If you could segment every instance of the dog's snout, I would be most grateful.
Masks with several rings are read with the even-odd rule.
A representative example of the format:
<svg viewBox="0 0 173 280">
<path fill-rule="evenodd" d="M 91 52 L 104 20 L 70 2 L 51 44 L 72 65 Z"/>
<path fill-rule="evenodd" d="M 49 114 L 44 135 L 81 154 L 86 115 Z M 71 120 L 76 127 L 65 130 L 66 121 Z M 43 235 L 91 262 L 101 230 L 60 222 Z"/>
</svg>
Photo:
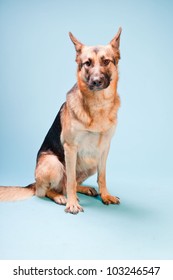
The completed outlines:
<svg viewBox="0 0 173 280">
<path fill-rule="evenodd" d="M 91 74 L 88 80 L 88 85 L 90 90 L 97 91 L 101 90 L 109 86 L 110 82 L 110 80 L 109 76 L 105 73 L 100 73 L 96 72 L 98 73 L 91 73 Z"/>
<path fill-rule="evenodd" d="M 90 88 L 93 89 L 98 90 L 102 89 L 102 87 L 104 83 L 104 77 L 103 79 L 102 75 L 97 75 L 90 78 L 90 80 L 89 85 L 90 83 Z"/>
<path fill-rule="evenodd" d="M 102 81 L 102 79 L 100 78 L 95 78 L 95 80 L 94 78 L 92 82 L 93 86 L 99 87 L 100 85 L 101 87 Z"/>
<path fill-rule="evenodd" d="M 108 86 L 110 82 L 109 78 L 105 75 L 95 75 L 97 76 L 92 77 L 94 76 L 90 77 L 89 82 L 89 86 L 90 90 L 97 90 L 95 91 L 101 90 L 107 87 L 108 87 Z"/>
</svg>

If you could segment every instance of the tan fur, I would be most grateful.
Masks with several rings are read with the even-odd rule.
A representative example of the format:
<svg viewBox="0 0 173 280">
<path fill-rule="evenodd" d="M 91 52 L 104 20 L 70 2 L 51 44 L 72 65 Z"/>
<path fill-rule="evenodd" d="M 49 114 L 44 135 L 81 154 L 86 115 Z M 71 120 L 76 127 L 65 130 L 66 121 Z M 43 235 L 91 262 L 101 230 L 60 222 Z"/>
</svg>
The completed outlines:
<svg viewBox="0 0 173 280">
<path fill-rule="evenodd" d="M 77 192 L 93 196 L 98 195 L 97 191 L 93 188 L 81 185 L 85 179 L 97 172 L 98 176 L 99 193 L 100 193 L 102 200 L 105 204 L 120 204 L 120 199 L 109 194 L 106 183 L 106 163 L 112 137 L 116 128 L 117 120 L 117 114 L 120 104 L 120 100 L 117 92 L 118 74 L 118 61 L 120 57 L 119 44 L 121 29 L 119 29 L 118 33 L 107 46 L 88 47 L 79 42 L 70 32 L 70 37 L 75 46 L 76 52 L 76 60 L 78 64 L 77 79 L 77 86 L 73 88 L 67 96 L 66 102 L 61 111 L 61 124 L 62 128 L 61 135 L 61 142 L 64 149 L 65 161 L 65 165 L 51 152 L 44 152 L 39 156 L 35 172 L 35 181 L 36 195 L 41 197 L 46 196 L 55 201 L 56 203 L 66 205 L 65 211 L 71 213 L 75 214 L 84 210 L 80 205 L 77 196 Z M 0 188 L 0 200 L 11 197 L 17 198 L 22 196 L 23 189 L 19 188 L 6 189 Z M 34 194 L 34 188 L 33 186 L 27 190 L 28 194 Z"/>
<path fill-rule="evenodd" d="M 57 203 L 62 205 L 66 205 L 67 201 L 66 197 L 64 197 L 66 196 L 60 193 L 58 193 L 54 190 L 47 190 L 46 195 L 48 197 L 53 200 Z"/>
<path fill-rule="evenodd" d="M 118 73 L 117 64 L 116 66 L 112 63 L 109 70 L 112 74 L 112 80 L 108 88 L 94 92 L 88 89 L 83 77 L 85 69 L 83 70 L 78 69 L 77 77 L 79 89 L 68 95 L 66 105 L 62 113 L 63 130 L 61 136 L 65 151 L 67 182 L 67 199 L 66 212 L 76 213 L 83 210 L 79 204 L 76 197 L 77 185 L 80 175 L 82 181 L 97 171 L 98 173 L 98 179 L 99 189 L 102 199 L 105 204 L 120 204 L 119 198 L 109 195 L 106 185 L 106 161 L 109 149 L 111 139 L 115 129 L 117 121 L 117 112 L 120 105 L 120 100 L 117 91 Z M 93 53 L 93 47 L 87 47 L 80 44 L 77 48 L 77 61 L 88 59 L 88 57 L 92 58 L 99 67 L 99 59 L 98 54 Z M 111 55 L 115 55 L 111 46 L 106 47 L 99 47 L 97 48 L 100 49 L 99 55 L 104 56 L 111 59 Z M 116 53 L 118 60 L 119 56 L 119 52 Z M 81 54 L 78 53 L 82 47 Z M 75 43 L 77 46 L 77 41 L 75 38 Z"/>
<path fill-rule="evenodd" d="M 33 196 L 35 193 L 35 184 L 32 184 L 26 187 L 0 187 L 0 201 L 14 201 L 26 199 Z"/>
<path fill-rule="evenodd" d="M 39 159 L 36 168 L 35 172 L 36 186 L 36 195 L 42 197 L 46 196 L 47 191 L 52 190 L 56 190 L 57 194 L 58 193 L 66 194 L 66 190 L 65 192 L 63 181 L 64 183 L 64 178 L 65 172 L 63 164 L 61 163 L 55 155 L 43 153 Z"/>
</svg>

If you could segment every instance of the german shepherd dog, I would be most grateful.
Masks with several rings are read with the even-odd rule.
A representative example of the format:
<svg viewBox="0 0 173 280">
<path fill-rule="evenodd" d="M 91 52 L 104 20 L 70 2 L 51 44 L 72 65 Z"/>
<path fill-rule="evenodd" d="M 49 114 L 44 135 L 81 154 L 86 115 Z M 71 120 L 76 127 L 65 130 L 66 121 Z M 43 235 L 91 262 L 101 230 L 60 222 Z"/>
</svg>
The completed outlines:
<svg viewBox="0 0 173 280">
<path fill-rule="evenodd" d="M 80 205 L 77 196 L 77 192 L 92 196 L 97 196 L 98 194 L 94 188 L 81 185 L 87 178 L 97 172 L 98 178 L 99 193 L 104 204 L 119 204 L 120 201 L 118 197 L 110 195 L 107 189 L 106 180 L 106 162 L 109 150 L 111 139 L 114 133 L 117 122 L 117 112 L 120 105 L 120 100 L 117 92 L 118 74 L 118 64 L 120 57 L 119 47 L 120 43 L 121 27 L 107 46 L 87 46 L 78 41 L 70 32 L 69 35 L 75 47 L 76 52 L 77 72 L 77 82 L 67 94 L 66 101 L 62 106 L 44 140 L 43 144 L 38 152 L 35 173 L 35 183 L 25 187 L 0 187 L 0 201 L 11 201 L 23 199 L 35 195 L 42 197 L 47 197 L 59 204 L 66 205 L 65 212 L 75 214 L 84 210 Z"/>
</svg>

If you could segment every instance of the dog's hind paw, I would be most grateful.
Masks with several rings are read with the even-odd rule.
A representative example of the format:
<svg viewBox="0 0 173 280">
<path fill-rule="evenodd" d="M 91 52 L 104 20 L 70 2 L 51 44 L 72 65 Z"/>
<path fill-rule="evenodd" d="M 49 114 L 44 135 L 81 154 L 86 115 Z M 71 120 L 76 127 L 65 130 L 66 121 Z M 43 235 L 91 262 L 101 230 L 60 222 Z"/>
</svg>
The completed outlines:
<svg viewBox="0 0 173 280">
<path fill-rule="evenodd" d="M 87 194 L 87 195 L 96 197 L 97 195 L 98 197 L 98 194 L 96 190 L 94 189 L 96 188 L 88 187 Z"/>
<path fill-rule="evenodd" d="M 62 205 L 66 205 L 67 201 L 66 197 L 63 195 L 58 195 L 54 197 L 53 200 L 58 204 Z"/>
<path fill-rule="evenodd" d="M 74 202 L 76 203 L 67 203 L 65 210 L 66 213 L 77 214 L 80 212 L 84 212 L 83 208 L 77 203 L 79 202 Z"/>
<path fill-rule="evenodd" d="M 94 197 L 98 196 L 98 194 L 96 190 L 92 187 L 88 186 L 77 186 L 77 192 L 90 196 L 94 196 Z"/>
</svg>

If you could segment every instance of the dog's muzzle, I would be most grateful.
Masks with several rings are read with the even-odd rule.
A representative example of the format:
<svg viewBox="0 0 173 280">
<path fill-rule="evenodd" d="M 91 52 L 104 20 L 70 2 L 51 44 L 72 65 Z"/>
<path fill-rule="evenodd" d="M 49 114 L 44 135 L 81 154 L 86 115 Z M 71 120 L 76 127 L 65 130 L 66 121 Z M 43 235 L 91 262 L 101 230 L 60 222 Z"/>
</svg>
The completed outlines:
<svg viewBox="0 0 173 280">
<path fill-rule="evenodd" d="M 110 79 L 106 76 L 104 75 L 100 75 L 102 76 L 98 76 L 90 77 L 88 84 L 90 90 L 94 91 L 98 91 L 104 89 L 108 87 L 110 83 Z"/>
</svg>

